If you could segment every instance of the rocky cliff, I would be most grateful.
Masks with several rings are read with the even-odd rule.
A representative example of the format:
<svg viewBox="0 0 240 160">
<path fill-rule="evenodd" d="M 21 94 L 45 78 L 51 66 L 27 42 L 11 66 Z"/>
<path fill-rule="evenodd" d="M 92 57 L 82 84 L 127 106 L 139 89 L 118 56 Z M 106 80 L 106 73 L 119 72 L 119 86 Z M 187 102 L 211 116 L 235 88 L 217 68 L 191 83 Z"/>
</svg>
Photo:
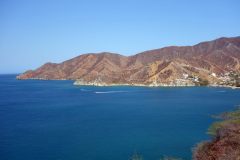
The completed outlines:
<svg viewBox="0 0 240 160">
<path fill-rule="evenodd" d="M 218 80 L 212 73 L 219 75 L 231 70 L 239 72 L 240 68 L 240 37 L 230 38 L 223 38 L 225 37 L 208 42 L 203 42 L 193 46 L 187 46 L 179 47 L 175 46 L 147 51 L 128 57 L 116 54 L 106 52 L 97 54 L 92 53 L 81 55 L 72 59 L 63 62 L 59 64 L 53 63 L 47 63 L 33 71 L 30 70 L 16 77 L 16 79 L 42 79 L 46 80 L 65 79 L 80 80 L 74 84 L 77 85 L 104 85 L 134 84 L 156 86 L 191 86 L 195 84 L 188 78 L 188 79 L 183 75 L 188 75 L 188 77 L 196 77 L 206 79 L 210 82 L 217 82 Z"/>
</svg>

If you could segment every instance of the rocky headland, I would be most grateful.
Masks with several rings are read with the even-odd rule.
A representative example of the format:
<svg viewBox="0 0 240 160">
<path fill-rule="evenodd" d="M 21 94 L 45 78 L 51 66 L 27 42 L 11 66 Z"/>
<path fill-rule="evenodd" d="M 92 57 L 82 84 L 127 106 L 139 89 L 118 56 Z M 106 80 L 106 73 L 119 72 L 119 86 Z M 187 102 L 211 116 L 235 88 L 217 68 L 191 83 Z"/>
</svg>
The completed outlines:
<svg viewBox="0 0 240 160">
<path fill-rule="evenodd" d="M 240 37 L 228 38 L 223 37 L 209 42 L 203 42 L 193 46 L 184 46 L 180 47 L 174 46 L 142 52 L 128 57 L 113 53 L 105 52 L 97 54 L 93 53 L 85 54 L 63 62 L 58 64 L 54 63 L 47 63 L 35 70 L 29 70 L 22 74 L 16 77 L 16 79 L 30 79 L 53 80 L 59 79 L 66 80 L 76 80 L 75 85 L 90 85 L 99 86 L 122 85 L 159 86 L 194 86 L 204 84 L 217 85 L 230 80 L 226 78 L 226 74 L 231 72 L 238 76 L 240 72 Z M 235 79 L 234 83 L 238 83 L 238 79 Z M 223 80 L 225 76 L 226 80 L 224 82 Z"/>
</svg>

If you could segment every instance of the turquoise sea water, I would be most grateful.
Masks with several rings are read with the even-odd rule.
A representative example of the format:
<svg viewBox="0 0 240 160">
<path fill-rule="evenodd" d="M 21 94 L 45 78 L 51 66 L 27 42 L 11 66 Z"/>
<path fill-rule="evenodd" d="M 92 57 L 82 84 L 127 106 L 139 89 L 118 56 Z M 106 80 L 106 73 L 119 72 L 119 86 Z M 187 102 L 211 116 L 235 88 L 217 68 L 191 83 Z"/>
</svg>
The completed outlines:
<svg viewBox="0 0 240 160">
<path fill-rule="evenodd" d="M 240 90 L 236 89 L 203 87 L 161 87 L 157 88 L 124 86 L 104 87 L 82 86 L 73 86 L 73 81 L 15 80 L 16 75 L 0 75 L 0 158 L 6 160 L 29 160 L 45 159 L 48 160 L 56 159 L 67 160 L 126 160 L 134 154 L 135 148 L 138 154 L 143 156 L 144 160 L 157 160 L 165 155 L 182 158 L 186 160 L 191 159 L 192 154 L 191 149 L 197 143 L 210 137 L 206 133 L 207 129 L 215 119 L 205 116 L 205 114 L 214 114 L 233 109 L 235 104 L 240 104 Z"/>
</svg>

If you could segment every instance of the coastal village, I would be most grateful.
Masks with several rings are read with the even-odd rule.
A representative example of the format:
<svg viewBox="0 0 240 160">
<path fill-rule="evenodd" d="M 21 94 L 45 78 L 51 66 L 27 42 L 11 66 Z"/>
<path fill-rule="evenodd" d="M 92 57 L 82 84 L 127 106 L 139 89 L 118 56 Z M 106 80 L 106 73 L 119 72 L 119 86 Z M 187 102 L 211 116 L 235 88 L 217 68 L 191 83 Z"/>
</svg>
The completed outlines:
<svg viewBox="0 0 240 160">
<path fill-rule="evenodd" d="M 198 87 L 199 85 L 202 86 L 209 85 L 215 87 L 228 87 L 233 89 L 238 88 L 240 88 L 240 81 L 239 74 L 235 71 L 230 70 L 232 71 L 228 72 L 223 73 L 225 74 L 222 73 L 218 75 L 215 73 L 209 73 L 210 75 L 215 77 L 219 79 L 219 82 L 215 82 L 212 84 L 210 84 L 208 80 L 203 80 L 202 78 L 198 78 L 198 76 L 193 77 L 188 75 L 189 74 L 183 74 L 183 77 L 186 79 L 190 80 L 196 84 Z"/>
<path fill-rule="evenodd" d="M 236 71 L 229 71 L 231 72 L 226 72 L 223 74 L 222 74 L 218 77 L 217 78 L 222 81 L 220 82 L 216 82 L 214 86 L 220 86 L 224 87 L 239 88 L 240 86 L 240 82 L 239 73 L 238 75 Z"/>
</svg>

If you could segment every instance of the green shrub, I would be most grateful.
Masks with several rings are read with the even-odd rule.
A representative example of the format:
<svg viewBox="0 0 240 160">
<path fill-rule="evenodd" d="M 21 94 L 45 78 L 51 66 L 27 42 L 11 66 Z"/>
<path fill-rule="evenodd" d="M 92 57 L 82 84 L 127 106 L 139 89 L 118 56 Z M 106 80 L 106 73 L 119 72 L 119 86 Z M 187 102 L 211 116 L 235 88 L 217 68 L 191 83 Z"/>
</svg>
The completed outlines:
<svg viewBox="0 0 240 160">
<path fill-rule="evenodd" d="M 220 128 L 221 128 L 225 126 L 230 124 L 228 123 L 240 123 L 240 107 L 235 107 L 236 111 L 228 111 L 221 113 L 217 115 L 210 115 L 211 117 L 219 119 L 221 119 L 224 121 L 218 121 L 213 123 L 209 128 L 207 133 L 212 135 L 215 136 L 218 134 Z"/>
<path fill-rule="evenodd" d="M 118 84 L 120 82 L 117 80 L 113 80 L 112 83 Z"/>
<path fill-rule="evenodd" d="M 209 84 L 209 81 L 206 79 L 202 80 L 204 79 L 199 78 L 198 80 L 199 80 L 201 86 L 204 86 Z"/>
<path fill-rule="evenodd" d="M 236 87 L 240 87 L 240 83 L 237 81 L 235 84 Z"/>
<path fill-rule="evenodd" d="M 140 155 L 139 157 L 137 154 L 137 150 L 135 148 L 135 153 L 131 158 L 130 156 L 129 160 L 143 160 L 142 156 Z"/>
</svg>

